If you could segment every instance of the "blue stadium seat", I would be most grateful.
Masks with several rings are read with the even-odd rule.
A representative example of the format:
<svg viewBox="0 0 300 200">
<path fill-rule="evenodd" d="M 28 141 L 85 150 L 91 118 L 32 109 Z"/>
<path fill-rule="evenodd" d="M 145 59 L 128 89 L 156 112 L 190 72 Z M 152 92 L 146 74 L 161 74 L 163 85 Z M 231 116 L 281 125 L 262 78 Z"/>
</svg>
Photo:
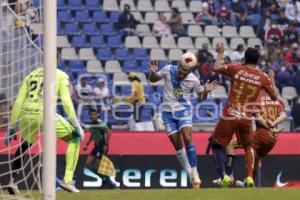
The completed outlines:
<svg viewBox="0 0 300 200">
<path fill-rule="evenodd" d="M 154 110 L 153 106 L 151 105 L 144 105 L 140 107 L 139 112 L 139 119 L 136 120 L 139 122 L 144 122 L 151 121 L 153 120 Z"/>
<path fill-rule="evenodd" d="M 110 18 L 111 22 L 115 23 L 118 22 L 119 17 L 121 13 L 118 11 L 112 11 L 110 14 Z"/>
<path fill-rule="evenodd" d="M 197 105 L 194 109 L 194 117 L 193 122 L 216 122 L 219 118 L 219 108 L 217 104 L 216 103 L 215 99 L 207 99 L 207 100 L 200 102 Z"/>
<path fill-rule="evenodd" d="M 58 21 L 61 22 L 67 23 L 69 22 L 73 22 L 74 20 L 70 11 L 59 11 L 57 17 Z"/>
<path fill-rule="evenodd" d="M 276 14 L 271 14 L 271 20 L 274 21 L 278 18 L 278 15 Z"/>
<path fill-rule="evenodd" d="M 116 49 L 115 54 L 115 59 L 118 60 L 123 61 L 130 60 L 131 58 L 130 53 L 129 55 L 128 49 Z"/>
<path fill-rule="evenodd" d="M 149 95 L 153 93 L 153 86 L 151 85 L 144 85 L 144 93 Z"/>
<path fill-rule="evenodd" d="M 150 72 L 149 67 L 150 60 L 145 60 L 141 62 L 140 67 L 140 71 L 146 74 L 147 76 Z"/>
<path fill-rule="evenodd" d="M 91 122 L 91 120 L 89 114 L 90 107 L 88 106 L 83 106 L 82 108 L 80 117 L 81 123 L 90 124 Z"/>
<path fill-rule="evenodd" d="M 90 47 L 90 45 L 86 39 L 86 37 L 84 36 L 74 36 L 72 39 L 72 46 L 76 48 L 86 48 Z"/>
<path fill-rule="evenodd" d="M 64 35 L 64 30 L 60 23 L 58 21 L 57 24 L 57 35 L 60 35 L 58 36 L 63 35 Z"/>
<path fill-rule="evenodd" d="M 99 0 L 86 0 L 86 9 L 91 10 L 100 10 L 101 8 L 101 6 Z"/>
<path fill-rule="evenodd" d="M 69 69 L 71 72 L 75 72 L 82 71 L 83 68 L 85 68 L 82 60 L 70 60 L 69 63 Z"/>
<path fill-rule="evenodd" d="M 84 24 L 83 28 L 83 32 L 85 35 L 92 36 L 99 35 L 99 33 L 100 33 L 98 28 L 97 27 L 95 23 L 87 23 L 89 24 Z"/>
<path fill-rule="evenodd" d="M 261 15 L 259 14 L 251 14 L 248 18 L 251 24 L 252 25 L 256 26 L 260 23 Z"/>
<path fill-rule="evenodd" d="M 133 72 L 138 72 L 139 70 L 138 64 L 136 60 L 127 60 L 123 63 L 122 70 L 122 71 L 126 73 Z"/>
<path fill-rule="evenodd" d="M 109 23 L 109 17 L 108 19 L 107 15 L 105 11 L 95 11 L 97 12 L 93 12 L 93 16 L 92 18 L 94 22 L 99 23 L 103 23 L 101 24 L 108 23 Z"/>
<path fill-rule="evenodd" d="M 116 104 L 112 106 L 113 109 L 115 113 L 116 117 L 120 117 L 123 119 L 118 119 L 118 121 L 123 121 L 123 120 L 127 122 L 129 118 L 133 115 L 133 107 L 127 104 Z"/>
<path fill-rule="evenodd" d="M 131 85 L 122 85 L 124 86 L 120 86 L 120 94 L 119 95 L 123 96 L 127 96 L 131 94 L 132 93 L 132 89 Z"/>
<path fill-rule="evenodd" d="M 37 0 L 33 0 L 32 3 L 33 7 L 39 7 L 41 2 L 43 1 Z"/>
<path fill-rule="evenodd" d="M 96 48 L 106 48 L 107 46 L 107 45 L 102 36 L 92 36 L 90 39 L 90 43 L 91 47 Z"/>
<path fill-rule="evenodd" d="M 77 22 L 84 23 L 88 23 L 92 21 L 91 19 L 88 11 L 84 10 L 85 11 L 77 11 L 75 15 L 75 18 Z"/>
<path fill-rule="evenodd" d="M 112 60 L 113 58 L 113 56 L 111 50 L 106 48 L 100 48 L 102 49 L 98 49 L 97 52 L 96 56 L 97 58 L 98 59 L 102 61 Z"/>
<path fill-rule="evenodd" d="M 134 59 L 139 60 L 149 60 L 149 56 L 146 49 L 140 48 L 135 48 L 137 49 L 133 49 L 132 55 Z"/>
<path fill-rule="evenodd" d="M 123 42 L 122 44 L 121 36 L 117 35 L 118 36 L 112 36 L 108 37 L 107 44 L 110 48 L 123 48 L 124 46 Z"/>
<path fill-rule="evenodd" d="M 117 34 L 117 33 L 114 28 L 113 24 L 102 24 L 100 28 L 100 31 L 103 35 L 108 36 L 112 36 Z"/>
<path fill-rule="evenodd" d="M 85 8 L 83 4 L 82 5 L 82 0 L 68 0 L 68 8 L 72 10 L 83 10 Z"/>
<path fill-rule="evenodd" d="M 67 8 L 67 7 L 64 0 L 57 0 L 57 9 L 60 10 L 66 10 Z"/>
<path fill-rule="evenodd" d="M 77 36 L 81 34 L 81 32 L 77 24 L 71 23 L 67 23 L 65 26 L 65 34 L 68 35 Z"/>
<path fill-rule="evenodd" d="M 172 64 L 170 63 L 172 62 L 165 60 L 161 60 L 161 62 L 160 60 L 158 64 L 159 70 L 161 69 L 166 65 Z"/>
</svg>

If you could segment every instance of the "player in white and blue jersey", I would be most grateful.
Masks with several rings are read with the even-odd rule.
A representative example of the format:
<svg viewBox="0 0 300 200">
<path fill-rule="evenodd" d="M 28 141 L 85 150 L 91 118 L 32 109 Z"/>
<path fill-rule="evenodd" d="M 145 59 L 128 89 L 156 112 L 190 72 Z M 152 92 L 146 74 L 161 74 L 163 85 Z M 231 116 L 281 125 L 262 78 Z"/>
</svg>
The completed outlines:
<svg viewBox="0 0 300 200">
<path fill-rule="evenodd" d="M 167 65 L 158 72 L 158 67 L 156 62 L 150 62 L 150 82 L 156 82 L 164 78 L 165 82 L 163 92 L 163 111 L 162 115 L 165 128 L 169 138 L 175 148 L 177 157 L 181 165 L 188 174 L 193 188 L 199 188 L 201 183 L 197 169 L 197 159 L 196 150 L 192 140 L 192 106 L 190 101 L 190 97 L 194 91 L 196 92 L 198 97 L 202 99 L 206 98 L 208 93 L 213 90 L 219 85 L 217 81 L 207 83 L 202 87 L 199 80 L 192 72 L 197 63 L 196 56 L 192 53 L 188 52 L 181 56 L 181 61 L 179 66 L 171 65 Z"/>
</svg>

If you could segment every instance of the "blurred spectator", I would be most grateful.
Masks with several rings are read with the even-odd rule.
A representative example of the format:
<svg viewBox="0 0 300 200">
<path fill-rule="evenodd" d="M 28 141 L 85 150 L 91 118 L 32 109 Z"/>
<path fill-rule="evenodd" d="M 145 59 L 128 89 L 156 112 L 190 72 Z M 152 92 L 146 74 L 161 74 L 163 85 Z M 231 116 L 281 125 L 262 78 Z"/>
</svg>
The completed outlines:
<svg viewBox="0 0 300 200">
<path fill-rule="evenodd" d="M 210 54 L 209 53 L 206 61 L 206 62 L 200 65 L 199 69 L 199 73 L 202 80 L 205 82 L 210 79 L 210 77 L 212 74 L 212 70 L 214 63 L 214 59 L 212 55 Z"/>
<path fill-rule="evenodd" d="M 131 72 L 128 74 L 128 78 L 131 83 L 132 89 L 132 94 L 130 96 L 124 97 L 124 101 L 131 104 L 140 104 L 142 105 L 146 103 L 145 98 L 144 87 L 140 80 L 135 73 Z"/>
<path fill-rule="evenodd" d="M 294 43 L 298 43 L 299 39 L 299 36 L 294 23 L 290 23 L 287 30 L 284 31 L 284 39 L 283 44 L 287 45 L 291 46 L 290 45 Z"/>
<path fill-rule="evenodd" d="M 232 13 L 231 14 L 231 23 L 235 26 L 247 25 L 247 17 L 248 15 L 246 5 L 244 1 L 240 0 L 232 0 L 231 9 Z"/>
<path fill-rule="evenodd" d="M 76 86 L 76 90 L 78 98 L 78 103 L 80 104 L 84 104 L 89 106 L 94 109 L 96 109 L 96 104 L 94 100 L 92 98 L 93 91 L 91 85 L 88 84 L 86 78 L 81 78 L 80 83 L 79 82 Z"/>
<path fill-rule="evenodd" d="M 160 12 L 158 18 L 155 22 L 153 26 L 153 29 L 154 33 L 160 36 L 166 36 L 171 35 L 171 31 L 170 27 L 167 22 L 166 18 L 162 12 Z"/>
<path fill-rule="evenodd" d="M 276 14 L 277 16 L 280 6 L 279 8 L 279 4 L 275 1 L 277 0 L 261 0 L 261 7 L 263 12 L 265 8 L 266 9 L 272 14 Z"/>
<path fill-rule="evenodd" d="M 216 15 L 213 3 L 213 0 L 209 0 L 208 2 L 204 2 L 202 5 L 202 9 L 200 13 L 196 16 L 195 21 L 198 22 L 203 22 L 208 25 L 216 25 L 218 24 L 217 19 L 215 15 Z"/>
<path fill-rule="evenodd" d="M 272 69 L 271 62 L 268 60 L 267 55 L 267 54 L 264 55 L 260 57 L 260 63 L 259 61 L 258 66 L 262 71 L 267 73 L 268 71 Z"/>
<path fill-rule="evenodd" d="M 271 24 L 271 15 L 269 11 L 267 10 L 269 9 L 265 9 L 265 10 L 262 16 L 258 25 L 256 35 L 263 40 L 264 40 L 265 32 L 270 26 Z"/>
<path fill-rule="evenodd" d="M 203 42 L 202 47 L 198 52 L 198 59 L 200 64 L 202 64 L 206 62 L 209 55 L 213 55 L 208 51 L 208 43 L 204 43 Z"/>
<path fill-rule="evenodd" d="M 182 19 L 178 9 L 179 8 L 173 7 L 171 12 L 171 16 L 169 20 L 167 22 L 170 26 L 171 27 L 171 31 L 173 34 L 177 34 L 179 36 L 187 36 L 187 32 L 184 28 L 182 24 Z"/>
<path fill-rule="evenodd" d="M 239 46 L 238 44 L 236 50 L 232 52 L 231 57 L 232 62 L 235 63 L 241 63 L 241 62 L 244 57 L 244 53 L 245 51 L 244 46 L 243 44 L 239 44 Z"/>
<path fill-rule="evenodd" d="M 278 27 L 275 21 L 273 21 L 272 20 L 271 25 L 266 31 L 265 37 L 265 41 L 268 43 L 275 43 L 279 44 L 282 41 L 283 37 L 283 33 L 281 29 L 279 28 Z"/>
<path fill-rule="evenodd" d="M 97 86 L 94 89 L 94 93 L 97 99 L 102 99 L 106 98 L 110 96 L 109 89 L 105 86 L 105 82 L 103 78 L 99 78 L 97 82 Z"/>
<path fill-rule="evenodd" d="M 285 66 L 287 69 L 291 74 L 293 73 L 293 69 L 291 64 L 285 60 L 284 59 L 284 55 L 283 53 L 279 53 L 278 57 L 277 58 L 273 63 L 272 66 L 272 70 L 276 73 L 280 71 L 281 67 Z"/>
<path fill-rule="evenodd" d="M 291 79 L 291 85 L 295 87 L 299 95 L 300 93 L 300 66 L 299 63 L 297 69 L 296 74 L 295 72 Z"/>
<path fill-rule="evenodd" d="M 217 12 L 217 17 L 218 21 L 221 26 L 230 25 L 231 25 L 231 14 L 230 12 L 226 7 L 224 3 L 221 6 L 221 7 L 218 13 Z"/>
<path fill-rule="evenodd" d="M 276 77 L 276 84 L 279 90 L 281 91 L 281 89 L 285 86 L 289 85 L 290 79 L 291 79 L 291 75 L 289 71 L 288 73 L 287 67 L 283 65 L 283 67 L 282 65 L 279 72 L 277 72 Z"/>
<path fill-rule="evenodd" d="M 285 14 L 287 18 L 291 21 L 297 21 L 299 24 L 300 20 L 300 2 L 297 0 L 290 0 L 288 4 L 286 5 L 285 10 Z"/>
<path fill-rule="evenodd" d="M 293 42 L 292 47 L 290 51 L 286 53 L 285 58 L 285 60 L 291 64 L 294 68 L 296 68 L 300 61 L 300 55 L 298 51 L 298 45 L 297 43 L 294 43 Z"/>
<path fill-rule="evenodd" d="M 288 28 L 289 20 L 287 19 L 283 10 L 282 9 L 279 13 L 279 15 L 277 19 L 276 18 L 276 23 L 281 30 L 283 30 L 287 28 Z"/>
<path fill-rule="evenodd" d="M 126 4 L 125 4 L 123 9 L 124 9 L 122 13 L 120 15 L 118 19 L 117 26 L 121 32 L 120 32 L 122 39 L 125 39 L 126 36 L 131 35 L 135 35 L 135 29 L 136 25 L 140 23 L 139 21 L 135 19 L 134 15 L 130 12 L 130 5 Z"/>
<path fill-rule="evenodd" d="M 299 97 L 295 97 L 293 100 L 293 102 L 291 110 L 291 115 L 293 118 L 294 126 L 294 130 L 296 131 L 300 131 L 300 113 L 299 115 L 300 111 L 300 99 Z"/>
<path fill-rule="evenodd" d="M 251 0 L 251 1 L 247 3 L 247 7 L 248 15 L 255 14 L 259 14 L 260 8 L 258 4 L 258 1 L 256 0 Z"/>
</svg>

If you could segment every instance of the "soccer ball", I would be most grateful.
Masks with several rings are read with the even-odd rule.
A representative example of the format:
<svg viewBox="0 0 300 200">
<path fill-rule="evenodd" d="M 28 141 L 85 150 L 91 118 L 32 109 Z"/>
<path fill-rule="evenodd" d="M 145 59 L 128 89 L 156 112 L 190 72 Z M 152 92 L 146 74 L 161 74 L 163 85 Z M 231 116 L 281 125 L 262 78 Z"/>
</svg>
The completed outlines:
<svg viewBox="0 0 300 200">
<path fill-rule="evenodd" d="M 184 54 L 181 57 L 181 65 L 184 69 L 189 70 L 190 70 L 196 66 L 197 62 L 197 60 L 195 54 L 191 53 L 192 52 L 188 52 Z"/>
</svg>

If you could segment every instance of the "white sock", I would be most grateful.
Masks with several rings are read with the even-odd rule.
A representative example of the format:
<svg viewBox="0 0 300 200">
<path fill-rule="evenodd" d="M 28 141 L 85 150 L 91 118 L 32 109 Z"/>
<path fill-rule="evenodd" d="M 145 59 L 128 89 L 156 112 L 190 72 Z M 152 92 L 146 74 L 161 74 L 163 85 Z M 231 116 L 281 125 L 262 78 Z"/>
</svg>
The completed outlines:
<svg viewBox="0 0 300 200">
<path fill-rule="evenodd" d="M 176 151 L 176 155 L 179 162 L 182 168 L 187 172 L 189 178 L 190 176 L 191 178 L 191 172 L 192 170 L 187 157 L 185 148 L 183 148 L 181 149 Z"/>
</svg>

